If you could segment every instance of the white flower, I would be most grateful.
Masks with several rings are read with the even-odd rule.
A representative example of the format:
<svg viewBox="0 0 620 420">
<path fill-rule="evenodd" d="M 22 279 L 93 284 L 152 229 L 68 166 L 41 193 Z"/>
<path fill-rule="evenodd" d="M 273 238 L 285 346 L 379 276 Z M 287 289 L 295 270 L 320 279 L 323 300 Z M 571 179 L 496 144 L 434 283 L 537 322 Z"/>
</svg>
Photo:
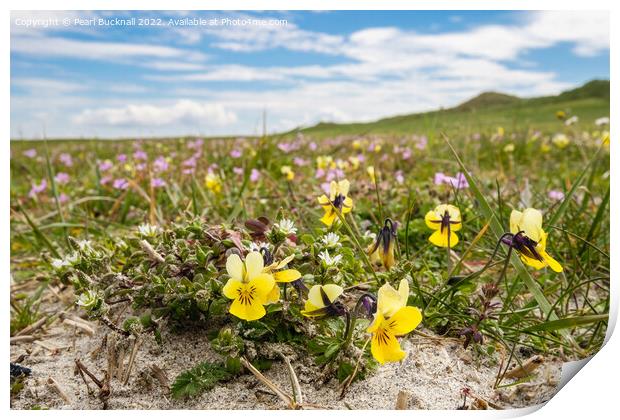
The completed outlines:
<svg viewBox="0 0 620 420">
<path fill-rule="evenodd" d="M 249 250 L 252 252 L 261 252 L 261 249 L 265 248 L 265 249 L 269 250 L 270 248 L 270 244 L 268 243 L 262 242 L 254 243 L 256 242 L 251 242 L 249 245 Z"/>
<path fill-rule="evenodd" d="M 139 234 L 144 237 L 155 237 L 159 233 L 160 229 L 159 227 L 146 223 L 139 226 L 138 229 Z"/>
<path fill-rule="evenodd" d="M 339 243 L 340 239 L 339 235 L 333 232 L 329 232 L 321 238 L 321 241 L 326 248 L 336 248 L 341 246 L 340 241 Z"/>
<path fill-rule="evenodd" d="M 364 240 L 368 242 L 374 242 L 376 238 L 376 233 L 371 231 L 367 230 L 363 235 Z"/>
<path fill-rule="evenodd" d="M 60 271 L 69 266 L 71 265 L 65 260 L 56 258 L 57 259 L 53 259 L 51 262 L 52 267 L 57 270 Z"/>
<path fill-rule="evenodd" d="M 327 250 L 324 251 L 320 253 L 319 252 L 319 257 L 327 267 L 332 267 L 337 265 L 340 263 L 342 259 L 342 255 L 340 255 L 330 256 Z"/>
<path fill-rule="evenodd" d="M 79 240 L 81 241 L 76 241 L 77 244 L 79 249 L 85 256 L 90 257 L 98 257 L 100 256 L 99 252 L 98 252 L 93 248 L 92 243 L 90 240 Z"/>
<path fill-rule="evenodd" d="M 279 222 L 274 224 L 274 228 L 278 230 L 283 234 L 287 236 L 289 235 L 296 234 L 297 232 L 297 228 L 295 228 L 294 223 L 292 220 L 288 219 L 281 219 Z"/>
<path fill-rule="evenodd" d="M 572 116 L 565 121 L 565 125 L 568 126 L 572 125 L 578 122 L 578 117 L 576 116 Z"/>
<path fill-rule="evenodd" d="M 608 117 L 602 117 L 595 120 L 595 125 L 597 126 L 601 126 L 608 125 L 610 122 L 610 118 Z"/>
<path fill-rule="evenodd" d="M 64 272 L 68 268 L 72 267 L 79 262 L 79 255 L 76 253 L 74 253 L 69 255 L 62 259 L 56 258 L 51 260 L 51 264 L 54 269 L 59 272 Z"/>
<path fill-rule="evenodd" d="M 76 242 L 78 246 L 81 251 L 86 251 L 91 248 L 92 248 L 90 240 L 79 240 L 81 241 L 76 241 Z"/>
</svg>

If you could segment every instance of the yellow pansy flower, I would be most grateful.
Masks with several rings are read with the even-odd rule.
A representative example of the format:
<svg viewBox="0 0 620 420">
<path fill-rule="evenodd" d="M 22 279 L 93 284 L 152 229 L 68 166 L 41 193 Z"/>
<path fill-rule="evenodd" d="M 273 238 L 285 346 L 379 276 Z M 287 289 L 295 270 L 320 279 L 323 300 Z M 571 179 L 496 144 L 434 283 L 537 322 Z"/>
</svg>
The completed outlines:
<svg viewBox="0 0 620 420">
<path fill-rule="evenodd" d="M 340 311 L 338 307 L 335 303 L 339 296 L 343 293 L 344 289 L 342 287 L 335 284 L 327 284 L 323 285 L 315 285 L 308 291 L 308 298 L 305 303 L 305 307 L 301 312 L 304 316 L 314 318 L 321 318 L 332 315 L 339 315 Z"/>
<path fill-rule="evenodd" d="M 233 254 L 228 257 L 226 264 L 226 268 L 230 278 L 223 289 L 223 294 L 233 301 L 230 307 L 229 312 L 239 318 L 249 321 L 256 320 L 262 318 L 266 313 L 264 306 L 267 302 L 267 297 L 272 290 L 275 284 L 275 278 L 270 274 L 264 272 L 264 264 L 262 255 L 255 251 L 248 254 L 244 263 L 237 254 Z"/>
<path fill-rule="evenodd" d="M 290 166 L 282 166 L 281 169 L 281 173 L 286 176 L 286 179 L 290 181 L 291 181 L 295 178 L 295 174 L 292 170 Z"/>
<path fill-rule="evenodd" d="M 508 143 L 503 149 L 504 152 L 506 153 L 510 153 L 514 152 L 515 148 L 515 145 L 512 143 Z"/>
<path fill-rule="evenodd" d="M 372 334 L 371 347 L 371 352 L 373 356 L 379 363 L 394 362 L 402 360 L 405 356 L 405 352 L 401 348 L 399 343 L 396 337 L 404 335 L 410 332 L 418 326 L 422 320 L 422 315 L 420 310 L 416 307 L 406 306 L 409 293 L 409 286 L 407 280 L 403 279 L 400 283 L 398 291 L 390 285 L 386 283 L 378 290 L 377 305 L 377 311 L 372 324 L 368 327 L 367 331 Z"/>
<path fill-rule="evenodd" d="M 205 186 L 211 191 L 216 194 L 220 193 L 222 188 L 220 177 L 212 172 L 209 172 L 205 177 Z"/>
<path fill-rule="evenodd" d="M 425 220 L 427 226 L 436 231 L 429 237 L 429 241 L 433 244 L 440 247 L 453 247 L 459 242 L 459 238 L 454 232 L 459 230 L 462 228 L 462 224 L 460 210 L 455 206 L 447 204 L 442 204 L 426 213 Z"/>
<path fill-rule="evenodd" d="M 325 212 L 324 216 L 320 219 L 326 226 L 331 226 L 337 217 L 337 211 L 340 211 L 343 215 L 349 213 L 353 206 L 353 201 L 348 195 L 350 184 L 348 180 L 343 180 L 338 182 L 332 181 L 330 185 L 330 196 L 323 195 L 318 198 L 319 203 L 323 208 Z"/>
<path fill-rule="evenodd" d="M 540 269 L 548 266 L 553 270 L 557 272 L 563 271 L 562 266 L 546 252 L 546 244 L 547 234 L 542 228 L 542 214 L 539 210 L 532 208 L 527 208 L 522 212 L 513 209 L 510 218 L 510 231 L 514 235 L 511 241 L 513 248 L 517 250 L 522 261 L 527 265 L 536 269 Z"/>
<path fill-rule="evenodd" d="M 603 145 L 608 146 L 610 145 L 610 133 L 607 131 L 606 131 L 602 133 L 602 139 Z"/>
<path fill-rule="evenodd" d="M 376 181 L 376 177 L 375 170 L 374 166 L 368 166 L 367 168 L 367 172 L 372 182 L 375 183 Z"/>
<path fill-rule="evenodd" d="M 330 156 L 318 156 L 316 159 L 317 168 L 322 169 L 327 169 L 330 165 L 334 159 Z"/>
<path fill-rule="evenodd" d="M 357 170 L 358 169 L 360 165 L 360 161 L 358 157 L 356 156 L 352 156 L 348 158 L 349 161 L 353 170 Z"/>
<path fill-rule="evenodd" d="M 561 134 L 556 134 L 552 139 L 553 144 L 559 148 L 562 149 L 566 147 L 567 147 L 570 142 L 569 138 L 564 134 L 559 133 Z"/>
<path fill-rule="evenodd" d="M 388 271 L 395 264 L 394 253 L 394 246 L 396 239 L 396 224 L 390 219 L 386 219 L 383 227 L 377 235 L 375 242 L 368 247 L 367 252 L 369 255 L 372 262 L 375 263 L 381 262 Z"/>
<path fill-rule="evenodd" d="M 274 303 L 278 302 L 280 295 L 280 289 L 277 283 L 289 283 L 297 280 L 301 278 L 301 274 L 298 270 L 292 269 L 284 269 L 289 262 L 293 260 L 294 255 L 291 255 L 279 262 L 275 262 L 263 268 L 263 272 L 272 275 L 276 283 L 270 292 L 267 297 L 267 303 Z"/>
</svg>

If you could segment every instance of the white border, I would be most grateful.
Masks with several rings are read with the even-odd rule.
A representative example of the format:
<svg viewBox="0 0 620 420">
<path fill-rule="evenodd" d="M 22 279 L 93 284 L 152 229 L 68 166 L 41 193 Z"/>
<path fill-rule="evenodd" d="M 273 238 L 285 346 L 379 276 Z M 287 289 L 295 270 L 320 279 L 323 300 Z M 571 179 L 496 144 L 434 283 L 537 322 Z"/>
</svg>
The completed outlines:
<svg viewBox="0 0 620 420">
<path fill-rule="evenodd" d="M 89 1 L 63 0 L 52 3 L 39 0 L 3 1 L 2 17 L 4 22 L 2 47 L 4 60 L 0 71 L 4 82 L 2 86 L 4 105 L 1 119 L 4 130 L 1 194 L 3 223 L 1 229 L 4 240 L 0 246 L 6 308 L 2 313 L 0 321 L 0 332 L 6 341 L 2 348 L 5 362 L 9 357 L 8 353 L 9 321 L 10 317 L 8 289 L 9 285 L 9 213 L 10 99 L 10 79 L 8 61 L 10 46 L 9 10 L 80 10 L 85 9 L 120 10 L 128 8 L 132 10 L 354 10 L 386 10 L 390 9 L 439 10 L 609 10 L 612 44 L 616 45 L 620 22 L 616 2 L 599 0 L 580 1 L 510 0 L 497 1 L 421 0 L 412 1 L 398 0 L 359 0 L 355 1 L 301 0 L 293 2 L 289 0 L 227 0 L 194 1 L 178 0 L 171 2 L 159 0 L 136 0 L 129 2 L 125 0 Z M 449 416 L 495 418 L 520 416 L 535 410 L 529 417 L 535 419 L 545 419 L 553 416 L 561 419 L 611 418 L 617 410 L 617 386 L 620 371 L 619 366 L 620 343 L 618 337 L 608 335 L 608 343 L 546 406 L 539 410 L 531 409 L 500 412 L 430 411 L 402 412 L 389 412 L 391 416 L 401 417 L 442 418 Z M 316 416 L 315 412 L 250 412 L 237 411 L 221 412 L 185 411 L 166 412 L 158 411 L 117 411 L 112 414 L 101 411 L 92 411 L 87 414 L 99 418 L 112 415 L 125 418 L 169 415 L 200 418 L 225 416 L 234 419 L 246 416 L 280 418 Z M 9 416 L 58 418 L 63 417 L 76 418 L 83 415 L 80 411 L 68 412 L 53 411 L 45 412 L 9 411 L 9 380 L 5 377 L 2 383 L 2 395 L 3 405 Z M 611 48 L 611 71 L 614 81 L 611 85 L 611 113 L 615 120 L 619 93 L 616 80 L 618 65 L 618 53 Z M 617 318 L 618 292 L 615 278 L 611 285 L 612 290 L 609 334 L 613 329 Z M 612 182 L 611 215 L 620 215 L 617 175 L 612 170 Z M 327 413 L 321 412 L 320 416 L 374 417 L 383 413 L 364 411 L 341 411 Z M 618 238 L 618 219 L 612 218 L 611 225 L 612 238 Z M 611 269 L 614 274 L 618 271 L 619 258 L 612 258 Z M 612 158 L 617 155 L 616 148 L 612 139 Z M 616 133 L 612 125 L 612 138 Z"/>
</svg>

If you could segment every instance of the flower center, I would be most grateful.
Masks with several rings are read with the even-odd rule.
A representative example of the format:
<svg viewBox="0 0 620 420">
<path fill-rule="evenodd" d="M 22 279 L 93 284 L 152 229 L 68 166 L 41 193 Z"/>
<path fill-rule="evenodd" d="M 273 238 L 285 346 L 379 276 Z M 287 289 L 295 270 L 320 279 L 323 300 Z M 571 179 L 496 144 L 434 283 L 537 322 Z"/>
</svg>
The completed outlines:
<svg viewBox="0 0 620 420">
<path fill-rule="evenodd" d="M 252 304 L 256 290 L 255 286 L 250 286 L 248 287 L 241 287 L 237 288 L 238 298 L 241 304 L 248 306 Z"/>
</svg>

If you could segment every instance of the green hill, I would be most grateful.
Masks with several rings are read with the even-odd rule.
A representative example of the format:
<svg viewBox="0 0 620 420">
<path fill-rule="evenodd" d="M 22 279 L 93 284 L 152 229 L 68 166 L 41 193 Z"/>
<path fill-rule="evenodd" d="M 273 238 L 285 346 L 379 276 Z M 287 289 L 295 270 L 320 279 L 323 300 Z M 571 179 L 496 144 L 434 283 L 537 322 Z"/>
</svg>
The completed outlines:
<svg viewBox="0 0 620 420">
<path fill-rule="evenodd" d="M 593 80 L 577 88 L 560 93 L 559 95 L 533 98 L 523 98 L 496 92 L 485 92 L 453 108 L 391 117 L 367 123 L 356 123 L 342 124 L 327 122 L 322 122 L 314 126 L 295 130 L 316 137 L 343 135 L 382 134 L 401 134 L 424 133 L 442 130 L 448 131 L 475 132 L 494 130 L 499 126 L 512 130 L 522 130 L 529 127 L 544 131 L 557 131 L 559 126 L 555 114 L 559 110 L 578 116 L 581 125 L 591 126 L 596 118 L 609 116 L 610 81 L 606 80 Z"/>
</svg>

